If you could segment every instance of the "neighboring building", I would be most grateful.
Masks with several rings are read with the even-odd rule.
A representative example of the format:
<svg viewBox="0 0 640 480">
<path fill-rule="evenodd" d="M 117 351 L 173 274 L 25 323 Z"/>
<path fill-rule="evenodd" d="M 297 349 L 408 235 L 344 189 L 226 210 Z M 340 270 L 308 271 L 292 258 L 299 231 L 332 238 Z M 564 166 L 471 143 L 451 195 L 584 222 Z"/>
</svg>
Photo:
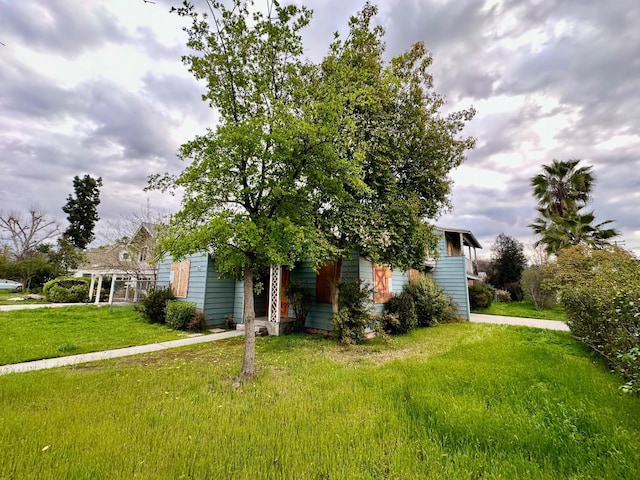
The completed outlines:
<svg viewBox="0 0 640 480">
<path fill-rule="evenodd" d="M 171 288 L 178 299 L 194 303 L 197 310 L 204 312 L 209 325 L 227 324 L 231 319 L 238 324 L 243 322 L 243 282 L 221 277 L 216 269 L 212 258 L 207 254 L 195 254 L 175 263 L 170 257 L 161 260 L 158 267 L 157 286 L 163 288 Z M 294 320 L 294 313 L 284 293 L 289 282 L 295 282 L 312 293 L 313 297 L 305 325 L 306 329 L 326 331 L 332 330 L 330 292 L 334 269 L 333 264 L 326 264 L 316 273 L 307 262 L 302 262 L 290 271 L 284 267 L 273 267 L 263 274 L 261 281 L 264 285 L 262 292 L 254 295 L 254 301 L 257 324 L 266 326 L 270 334 L 279 334 L 287 330 L 287 324 Z M 457 304 L 461 316 L 469 319 L 469 304 L 467 286 L 468 279 L 475 278 L 475 248 L 482 248 L 470 231 L 437 228 L 442 234 L 439 259 L 430 263 L 434 279 Z M 347 281 L 359 278 L 370 285 L 373 290 L 372 300 L 376 313 L 380 313 L 385 302 L 393 295 L 400 293 L 409 280 L 409 272 L 372 264 L 370 260 L 354 253 L 343 262 L 342 280 Z M 468 247 L 470 257 L 466 259 L 463 247 Z"/>
<path fill-rule="evenodd" d="M 438 249 L 439 257 L 434 260 L 428 260 L 428 266 L 435 281 L 454 301 L 458 308 L 458 313 L 466 319 L 470 319 L 470 311 L 468 286 L 475 281 L 481 281 L 477 268 L 476 248 L 483 248 L 470 230 L 436 227 L 436 231 L 441 233 Z"/>
<path fill-rule="evenodd" d="M 157 276 L 157 264 L 153 263 L 156 229 L 156 225 L 143 221 L 130 239 L 122 239 L 111 245 L 103 246 L 88 250 L 85 254 L 87 260 L 77 268 L 74 275 L 80 277 L 92 277 L 90 299 L 94 296 L 94 285 L 100 292 L 103 279 L 110 278 L 114 287 L 110 293 L 110 302 L 115 294 L 115 284 L 119 281 L 122 285 L 121 294 L 124 300 L 130 300 L 137 301 L 140 295 L 145 295 L 151 288 L 155 287 Z M 101 300 L 96 295 L 96 304 Z"/>
</svg>

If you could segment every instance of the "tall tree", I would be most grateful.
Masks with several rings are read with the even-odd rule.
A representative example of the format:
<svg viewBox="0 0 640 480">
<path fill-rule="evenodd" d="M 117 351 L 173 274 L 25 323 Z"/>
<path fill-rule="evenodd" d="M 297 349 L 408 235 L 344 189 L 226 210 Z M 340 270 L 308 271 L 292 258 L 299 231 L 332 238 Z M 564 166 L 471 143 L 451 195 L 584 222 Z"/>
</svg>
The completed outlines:
<svg viewBox="0 0 640 480">
<path fill-rule="evenodd" d="M 102 181 L 101 177 L 94 179 L 90 175 L 86 175 L 82 178 L 75 176 L 73 180 L 73 184 L 75 196 L 69 195 L 67 199 L 67 203 L 61 208 L 67 215 L 69 225 L 64 233 L 64 237 L 72 244 L 83 251 L 94 238 L 94 228 L 96 223 L 99 219 L 97 208 L 100 203 L 100 193 L 99 189 L 102 185 Z"/>
<path fill-rule="evenodd" d="M 340 155 L 346 160 L 361 158 L 364 188 L 346 186 L 347 193 L 331 204 L 324 202 L 317 207 L 322 213 L 318 225 L 335 248 L 336 264 L 332 298 L 333 310 L 337 310 L 337 285 L 341 274 L 342 258 L 357 250 L 375 262 L 382 262 L 402 268 L 423 268 L 427 249 L 434 250 L 436 237 L 423 219 L 434 218 L 447 206 L 451 183 L 448 174 L 464 160 L 465 151 L 473 147 L 475 139 L 458 137 L 465 124 L 476 113 L 472 109 L 441 115 L 444 99 L 434 91 L 432 78 L 428 71 L 433 59 L 422 43 L 416 43 L 407 51 L 388 61 L 384 59 L 384 28 L 373 25 L 377 8 L 367 2 L 362 10 L 350 19 L 348 35 L 343 40 L 338 34 L 322 64 L 322 93 L 339 101 L 341 126 Z"/>
<path fill-rule="evenodd" d="M 521 274 L 527 265 L 527 260 L 524 254 L 524 248 L 523 244 L 514 238 L 501 233 L 497 237 L 492 247 L 491 266 L 491 276 L 489 280 L 492 285 L 498 288 L 509 291 L 514 299 L 521 300 L 522 296 L 520 285 Z"/>
<path fill-rule="evenodd" d="M 311 97 L 317 87 L 317 69 L 304 61 L 300 30 L 308 24 L 311 14 L 306 8 L 293 5 L 281 6 L 275 1 L 268 1 L 266 11 L 251 12 L 246 1 L 234 0 L 229 9 L 222 2 L 208 1 L 212 16 L 201 15 L 186 1 L 177 14 L 191 19 L 188 46 L 196 52 L 183 58 L 196 79 L 205 81 L 208 89 L 203 98 L 219 112 L 219 125 L 181 147 L 180 156 L 193 162 L 178 176 L 151 176 L 150 188 L 183 189 L 182 209 L 170 218 L 168 230 L 161 236 L 162 249 L 177 258 L 202 250 L 210 251 L 219 273 L 242 279 L 244 286 L 245 347 L 241 375 L 248 379 L 255 375 L 254 276 L 259 270 L 272 265 L 290 265 L 305 257 L 314 260 L 327 255 L 328 245 L 315 227 L 316 207 L 321 201 L 332 202 L 339 196 L 345 183 L 360 184 L 358 165 L 345 161 L 336 155 L 333 140 L 338 137 L 338 109 L 326 104 L 320 104 Z"/>
<path fill-rule="evenodd" d="M 266 10 L 251 13 L 246 1 L 234 0 L 228 9 L 221 2 L 209 1 L 212 17 L 199 15 L 188 1 L 177 12 L 191 19 L 188 45 L 197 52 L 184 58 L 195 77 L 206 82 L 205 100 L 221 114 L 218 126 L 181 147 L 181 157 L 193 161 L 179 176 L 151 176 L 149 187 L 184 191 L 181 211 L 172 216 L 161 247 L 177 258 L 203 249 L 210 252 L 220 273 L 244 280 L 245 349 L 242 376 L 255 376 L 255 351 L 253 289 L 255 272 L 270 265 L 290 265 L 304 258 L 316 266 L 326 260 L 341 260 L 355 247 L 376 261 L 387 261 L 400 266 L 422 265 L 430 235 L 422 217 L 435 215 L 445 205 L 450 184 L 446 173 L 462 161 L 464 149 L 472 147 L 473 140 L 454 138 L 474 111 L 455 113 L 445 117 L 437 114 L 444 101 L 430 90 L 431 80 L 425 71 L 431 59 L 420 43 L 388 64 L 383 61 L 383 30 L 369 26 L 377 9 L 368 4 L 351 22 L 347 40 L 336 39 L 321 66 L 304 61 L 300 30 L 310 22 L 310 11 L 293 5 L 281 6 L 275 1 L 267 2 Z"/>
<path fill-rule="evenodd" d="M 553 160 L 552 164 L 543 166 L 543 172 L 531 178 L 533 193 L 538 201 L 538 215 L 530 226 L 540 238 L 535 245 L 544 245 L 547 254 L 554 254 L 569 246 L 582 244 L 598 247 L 608 244 L 610 239 L 619 234 L 615 229 L 607 227 L 612 221 L 608 220 L 594 225 L 595 217 L 593 212 L 583 212 L 582 210 L 592 199 L 591 189 L 595 183 L 595 176 L 591 166 L 579 166 L 580 160 L 574 159 L 566 161 Z"/>
</svg>

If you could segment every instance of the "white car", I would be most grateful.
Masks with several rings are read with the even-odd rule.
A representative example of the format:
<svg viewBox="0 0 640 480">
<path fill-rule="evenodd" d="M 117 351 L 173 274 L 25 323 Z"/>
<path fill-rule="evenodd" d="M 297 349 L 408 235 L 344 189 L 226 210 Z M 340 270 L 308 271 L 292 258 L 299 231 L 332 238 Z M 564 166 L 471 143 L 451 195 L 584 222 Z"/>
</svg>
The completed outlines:
<svg viewBox="0 0 640 480">
<path fill-rule="evenodd" d="M 10 280 L 4 279 L 0 279 L 0 290 L 16 290 L 22 288 L 22 284 L 21 283 Z"/>
</svg>

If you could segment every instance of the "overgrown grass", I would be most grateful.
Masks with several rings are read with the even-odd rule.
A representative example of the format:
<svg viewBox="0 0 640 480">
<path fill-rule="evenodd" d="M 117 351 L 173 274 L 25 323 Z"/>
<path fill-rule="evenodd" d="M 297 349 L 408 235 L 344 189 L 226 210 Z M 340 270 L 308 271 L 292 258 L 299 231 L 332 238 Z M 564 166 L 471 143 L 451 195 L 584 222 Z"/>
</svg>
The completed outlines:
<svg viewBox="0 0 640 480">
<path fill-rule="evenodd" d="M 41 479 L 203 478 L 240 479 L 361 479 L 378 478 L 409 479 L 477 479 L 638 478 L 640 461 L 640 398 L 620 393 L 618 380 L 590 356 L 587 350 L 567 333 L 505 326 L 463 323 L 417 330 L 405 337 L 348 349 L 314 336 L 270 337 L 258 340 L 259 379 L 239 387 L 233 381 L 240 367 L 243 340 L 239 339 L 68 368 L 1 376 L 0 384 L 0 478 Z"/>
<path fill-rule="evenodd" d="M 89 305 L 69 307 L 30 309 L 0 312 L 0 365 L 83 353 L 183 338 L 185 333 L 175 332 L 164 326 L 148 324 L 141 319 L 139 313 L 135 311 L 133 306 L 113 307 L 112 312 L 107 305 L 102 307 Z"/>
<path fill-rule="evenodd" d="M 479 310 L 474 310 L 474 313 L 530 318 L 553 320 L 566 321 L 566 315 L 560 304 L 550 309 L 542 310 L 537 310 L 531 302 L 527 301 L 519 302 L 493 302 L 491 306 L 487 309 Z"/>
</svg>

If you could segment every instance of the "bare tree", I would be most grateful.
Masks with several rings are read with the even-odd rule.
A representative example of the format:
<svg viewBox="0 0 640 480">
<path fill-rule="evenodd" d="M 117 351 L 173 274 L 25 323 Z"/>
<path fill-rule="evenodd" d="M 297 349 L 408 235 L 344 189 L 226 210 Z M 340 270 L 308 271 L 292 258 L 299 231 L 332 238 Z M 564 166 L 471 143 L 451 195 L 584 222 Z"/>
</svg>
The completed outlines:
<svg viewBox="0 0 640 480">
<path fill-rule="evenodd" d="M 5 215 L 0 211 L 0 242 L 8 246 L 12 257 L 18 260 L 22 260 L 35 252 L 37 247 L 56 237 L 60 234 L 60 227 L 57 221 L 49 219 L 47 214 L 35 206 L 31 206 L 26 216 L 18 212 L 11 212 Z"/>
</svg>

